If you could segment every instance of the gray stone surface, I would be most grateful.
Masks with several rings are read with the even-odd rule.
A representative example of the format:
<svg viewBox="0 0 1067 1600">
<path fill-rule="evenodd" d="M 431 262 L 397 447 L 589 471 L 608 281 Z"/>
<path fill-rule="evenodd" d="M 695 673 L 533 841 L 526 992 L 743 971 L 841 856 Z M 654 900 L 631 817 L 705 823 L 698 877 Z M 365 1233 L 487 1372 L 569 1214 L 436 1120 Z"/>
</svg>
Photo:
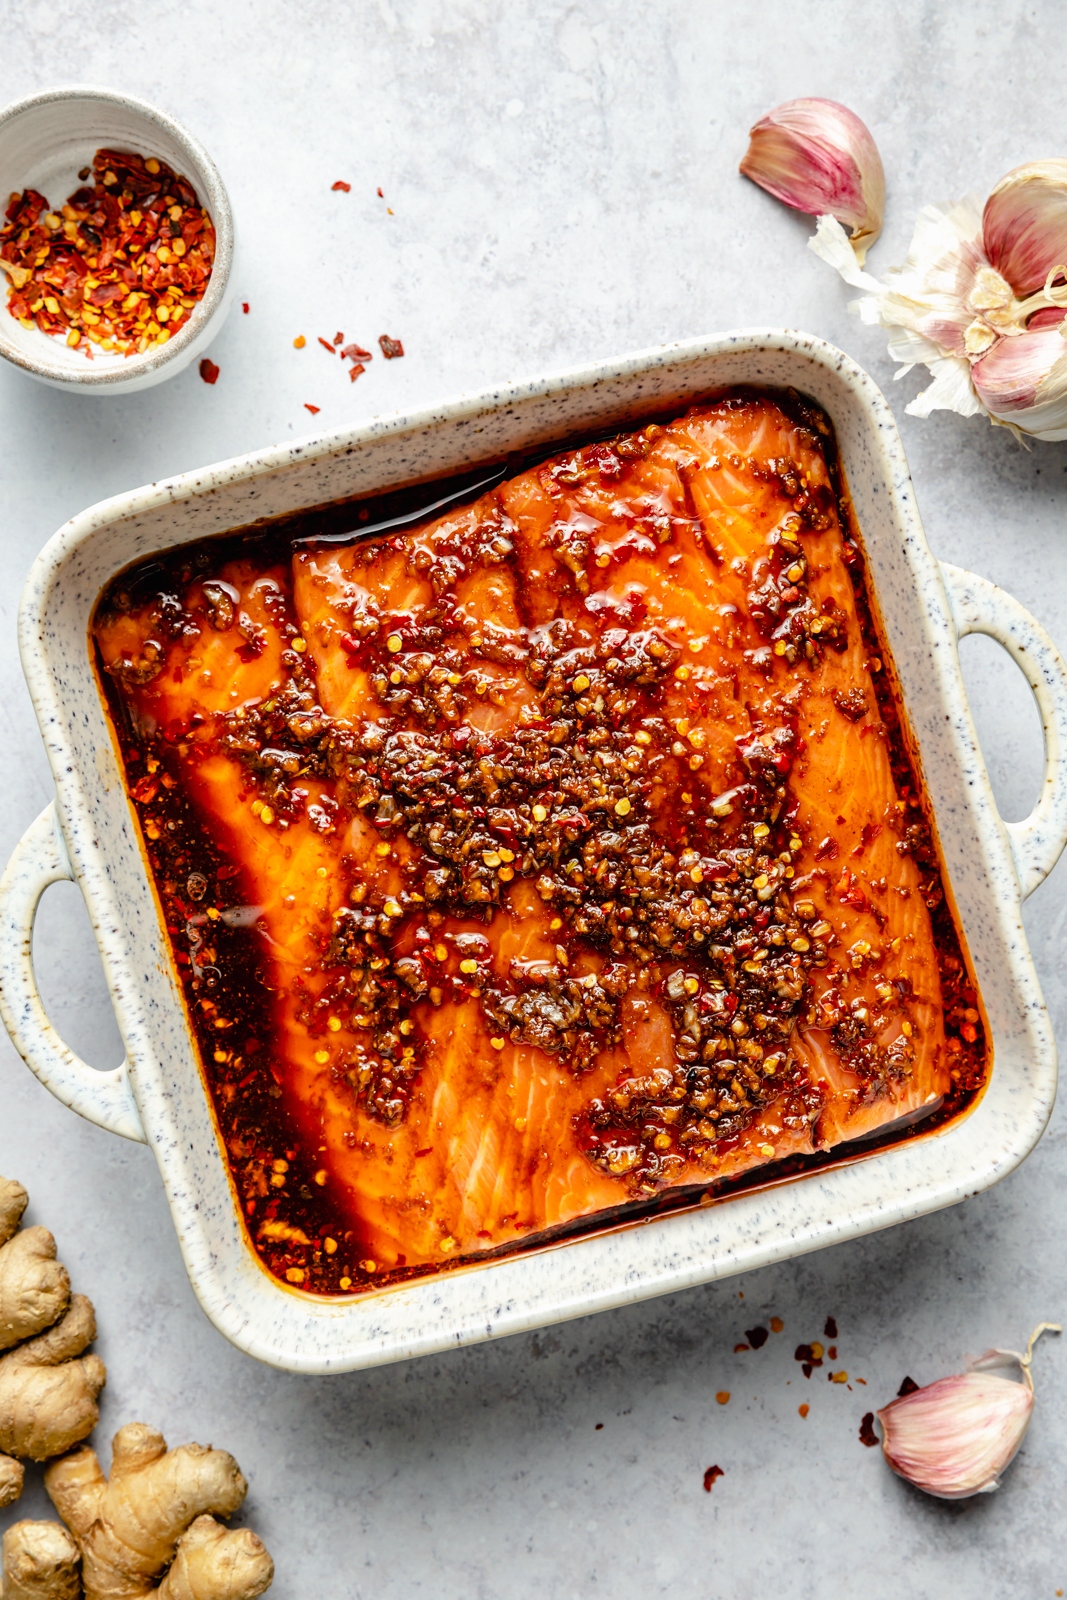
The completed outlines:
<svg viewBox="0 0 1067 1600">
<path fill-rule="evenodd" d="M 0 794 L 0 856 L 49 799 L 49 777 L 18 667 L 14 626 L 18 589 L 35 552 L 65 517 L 120 489 L 311 430 L 306 401 L 327 428 L 409 404 L 728 326 L 790 324 L 830 337 L 866 364 L 896 404 L 934 552 L 1009 586 L 1065 647 L 1067 446 L 1038 445 L 1031 454 L 979 419 L 903 417 L 915 376 L 894 387 L 881 336 L 847 315 L 848 293 L 803 246 L 808 227 L 735 175 L 750 122 L 794 93 L 832 94 L 864 115 L 882 148 L 890 187 L 887 233 L 870 260 L 876 270 L 903 257 L 920 204 L 988 187 L 1018 161 L 1062 153 L 1061 93 L 1067 49 L 1055 3 L 750 5 L 544 0 L 536 6 L 456 0 L 294 7 L 275 0 L 112 7 L 17 1 L 3 11 L 0 102 L 54 83 L 94 81 L 146 95 L 188 123 L 223 168 L 239 223 L 239 309 L 212 349 L 222 377 L 208 389 L 193 372 L 131 400 L 73 399 L 0 371 L 0 724 L 6 781 Z M 77 1121 L 38 1086 L 5 1043 L 0 1048 L 0 1170 L 21 1176 L 98 1315 L 110 1377 L 100 1438 L 133 1417 L 234 1450 L 253 1483 L 246 1515 L 276 1555 L 278 1600 L 640 1595 L 798 1600 L 1050 1597 L 1066 1585 L 1067 1350 L 1050 1341 L 1037 1358 L 1038 1405 L 1025 1448 L 998 1495 L 948 1506 L 911 1494 L 856 1437 L 862 1411 L 891 1397 L 906 1372 L 923 1383 L 993 1342 L 1018 1344 L 1037 1320 L 1066 1313 L 1063 1113 L 1027 1164 L 998 1188 L 948 1213 L 739 1280 L 440 1359 L 334 1379 L 289 1378 L 237 1356 L 203 1320 L 185 1280 L 151 1155 Z M 51 1010 L 72 1045 L 101 1066 L 115 1064 L 121 1049 L 77 892 L 60 885 L 45 899 L 36 946 Z M 988 641 L 967 640 L 963 651 L 980 733 L 1005 816 L 1025 814 L 1041 772 L 1038 726 L 1022 681 Z M 1054 1021 L 1066 1022 L 1064 865 L 1029 903 L 1025 918 Z M 383 330 L 403 338 L 408 354 L 350 384 L 314 339 L 339 329 L 369 345 Z M 866 1388 L 803 1380 L 792 1348 L 820 1333 L 827 1313 L 838 1318 L 840 1361 Z M 759 1353 L 732 1354 L 744 1328 L 776 1314 L 786 1325 Z M 37 1477 L 17 1512 L 45 1514 Z M 726 1472 L 707 1496 L 700 1477 L 713 1462 Z"/>
</svg>

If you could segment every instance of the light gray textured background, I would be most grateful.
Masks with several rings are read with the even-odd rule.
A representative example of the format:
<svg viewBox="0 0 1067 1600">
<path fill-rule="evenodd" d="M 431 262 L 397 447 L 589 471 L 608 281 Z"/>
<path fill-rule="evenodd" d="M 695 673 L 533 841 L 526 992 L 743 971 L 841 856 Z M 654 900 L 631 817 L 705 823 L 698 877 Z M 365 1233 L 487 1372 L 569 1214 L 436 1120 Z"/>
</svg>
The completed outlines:
<svg viewBox="0 0 1067 1600">
<path fill-rule="evenodd" d="M 0 857 L 50 797 L 49 773 L 16 660 L 17 593 L 34 554 L 63 520 L 96 500 L 150 480 L 310 431 L 309 401 L 326 429 L 415 403 L 731 326 L 789 324 L 827 336 L 866 364 L 895 402 L 934 552 L 1008 586 L 1067 648 L 1067 446 L 1040 445 L 1030 454 L 979 419 L 904 417 L 916 377 L 894 387 L 882 337 L 846 314 L 847 292 L 803 246 L 809 227 L 735 175 L 749 123 L 777 102 L 804 92 L 844 99 L 870 123 L 890 180 L 887 231 L 870 260 L 875 271 L 903 258 L 919 205 L 989 187 L 1020 161 L 1062 154 L 1067 37 L 1056 0 L 902 4 L 690 0 L 403 0 L 339 3 L 8 0 L 0 6 L 0 103 L 50 85 L 89 81 L 142 94 L 184 120 L 209 146 L 229 186 L 239 228 L 238 309 L 210 352 L 222 370 L 214 389 L 192 372 L 130 400 L 70 398 L 0 370 Z M 333 1380 L 281 1376 L 233 1352 L 202 1318 L 185 1279 L 151 1156 L 81 1122 L 40 1089 L 5 1041 L 0 1048 L 0 1170 L 22 1177 L 80 1287 L 96 1301 L 109 1377 L 100 1439 L 132 1418 L 233 1449 L 253 1484 L 246 1514 L 276 1555 L 278 1600 L 470 1600 L 669 1595 L 685 1600 L 966 1600 L 1053 1596 L 1066 1586 L 1067 1347 L 1050 1341 L 1037 1358 L 1038 1408 L 1024 1450 L 999 1494 L 945 1505 L 909 1492 L 856 1437 L 862 1411 L 891 1397 L 906 1371 L 924 1383 L 991 1343 L 1018 1344 L 1037 1320 L 1067 1316 L 1064 1114 L 1018 1174 L 962 1208 L 736 1281 L 446 1357 Z M 35 946 L 53 1015 L 73 1047 L 104 1067 L 121 1049 L 77 892 L 61 885 L 46 897 Z M 1005 816 L 1024 816 L 1038 788 L 1041 736 L 1022 680 L 987 640 L 963 646 L 980 734 Z M 1055 1023 L 1066 1021 L 1064 866 L 1027 905 L 1027 928 Z M 351 385 L 314 339 L 340 330 L 368 345 L 383 331 L 402 337 L 408 354 Z M 840 1360 L 867 1388 L 803 1381 L 792 1348 L 819 1335 L 828 1312 L 840 1323 Z M 758 1354 L 732 1354 L 743 1329 L 776 1313 L 787 1327 Z M 709 1497 L 700 1478 L 713 1462 L 726 1470 Z M 44 1514 L 37 1483 L 17 1510 Z"/>
</svg>

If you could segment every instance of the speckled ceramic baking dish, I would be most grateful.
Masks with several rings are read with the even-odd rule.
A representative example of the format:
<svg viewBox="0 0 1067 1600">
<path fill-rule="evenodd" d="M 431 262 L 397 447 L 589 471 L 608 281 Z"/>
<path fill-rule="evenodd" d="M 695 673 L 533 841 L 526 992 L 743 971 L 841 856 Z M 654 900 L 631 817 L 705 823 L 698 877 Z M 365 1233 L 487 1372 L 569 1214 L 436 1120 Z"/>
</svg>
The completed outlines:
<svg viewBox="0 0 1067 1600">
<path fill-rule="evenodd" d="M 0 884 L 0 1011 L 17 1048 L 40 1079 L 66 1104 L 107 1129 L 150 1144 L 159 1164 L 190 1278 L 209 1318 L 242 1350 L 280 1367 L 313 1373 L 359 1368 L 531 1328 L 753 1268 L 921 1215 L 990 1185 L 1017 1166 L 1037 1142 L 1051 1109 L 1056 1081 L 1056 1047 L 1024 936 L 1020 903 L 1051 870 L 1067 837 L 1067 668 L 1044 632 L 1013 599 L 980 578 L 937 564 L 926 545 L 895 423 L 877 387 L 845 355 L 815 338 L 792 332 L 756 330 L 666 347 L 581 371 L 488 392 L 158 483 L 93 507 L 58 532 L 38 558 L 26 586 L 20 616 L 21 657 L 56 782 L 56 801 L 28 828 Z M 937 825 L 945 864 L 988 1016 L 995 1061 L 986 1091 L 970 1111 L 942 1129 L 776 1186 L 741 1193 L 713 1205 L 342 1300 L 318 1298 L 283 1286 L 265 1272 L 246 1240 L 202 1079 L 90 654 L 88 627 L 95 600 L 114 574 L 147 553 L 325 503 L 443 476 L 476 463 L 686 404 L 711 391 L 738 383 L 799 389 L 821 403 L 831 418 Z M 99 1073 L 72 1055 L 50 1025 L 37 992 L 31 958 L 32 921 L 43 889 L 62 877 L 78 882 L 89 909 L 128 1055 L 121 1068 Z M 999 819 L 968 709 L 956 651 L 959 636 L 976 630 L 996 638 L 1018 660 L 1037 698 L 1046 734 L 1046 774 L 1038 806 L 1024 823 Z"/>
</svg>

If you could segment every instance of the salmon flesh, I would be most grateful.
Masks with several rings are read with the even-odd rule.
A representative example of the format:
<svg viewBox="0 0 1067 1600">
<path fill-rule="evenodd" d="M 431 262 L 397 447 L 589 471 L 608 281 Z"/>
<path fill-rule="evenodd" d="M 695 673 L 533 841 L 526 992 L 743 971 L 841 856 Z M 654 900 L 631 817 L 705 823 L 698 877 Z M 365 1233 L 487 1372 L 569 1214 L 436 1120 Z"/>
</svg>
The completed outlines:
<svg viewBox="0 0 1067 1600">
<path fill-rule="evenodd" d="M 129 783 L 249 1237 L 274 1271 L 292 1284 L 341 1293 L 534 1240 L 675 1192 L 712 1193 L 721 1181 L 814 1155 L 948 1105 L 982 1081 L 985 1040 L 894 683 L 822 415 L 799 401 L 742 392 L 538 464 L 445 515 L 370 539 L 256 536 L 202 542 L 120 577 L 101 600 L 93 630 Z"/>
</svg>

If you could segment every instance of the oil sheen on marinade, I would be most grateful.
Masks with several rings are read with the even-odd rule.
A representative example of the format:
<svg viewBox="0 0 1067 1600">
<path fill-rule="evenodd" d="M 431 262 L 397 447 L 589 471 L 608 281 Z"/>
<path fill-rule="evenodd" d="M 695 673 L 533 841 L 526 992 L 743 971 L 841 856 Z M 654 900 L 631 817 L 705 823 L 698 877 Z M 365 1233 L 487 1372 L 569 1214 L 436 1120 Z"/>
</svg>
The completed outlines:
<svg viewBox="0 0 1067 1600">
<path fill-rule="evenodd" d="M 95 630 L 128 771 L 250 1235 L 274 1272 L 314 1289 L 360 1289 L 397 1270 L 427 1270 L 664 1194 L 834 1147 L 978 1087 L 985 1057 L 981 1025 L 864 593 L 861 555 L 841 520 L 827 424 L 803 403 L 741 393 L 526 470 L 467 506 L 394 537 L 320 545 L 266 535 L 206 543 L 118 580 L 101 605 Z"/>
</svg>

